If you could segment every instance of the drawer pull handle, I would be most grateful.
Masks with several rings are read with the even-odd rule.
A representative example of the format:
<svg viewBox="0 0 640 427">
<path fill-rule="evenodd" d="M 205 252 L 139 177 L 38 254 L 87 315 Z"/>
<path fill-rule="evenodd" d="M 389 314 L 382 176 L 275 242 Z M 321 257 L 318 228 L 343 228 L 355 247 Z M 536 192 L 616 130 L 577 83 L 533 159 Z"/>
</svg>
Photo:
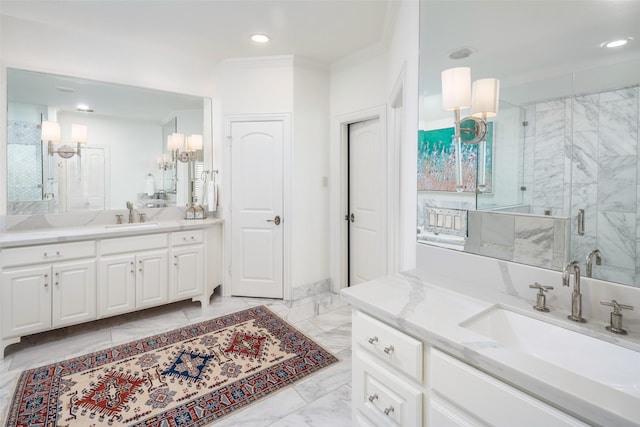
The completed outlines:
<svg viewBox="0 0 640 427">
<path fill-rule="evenodd" d="M 138 260 L 139 266 L 139 267 L 138 271 L 142 273 L 143 273 L 143 262 L 141 259 L 139 262 Z"/>
<path fill-rule="evenodd" d="M 373 401 L 378 399 L 378 395 L 377 394 L 373 394 L 368 397 L 369 402 L 373 402 Z"/>
<path fill-rule="evenodd" d="M 178 267 L 179 266 L 178 263 L 178 257 L 176 256 L 174 256 L 174 266 Z"/>
<path fill-rule="evenodd" d="M 394 412 L 394 410 L 393 406 L 391 406 L 385 409 L 384 410 L 385 415 L 389 416 L 390 414 Z"/>
<path fill-rule="evenodd" d="M 45 288 L 48 287 L 48 274 L 44 274 L 44 286 Z"/>
<path fill-rule="evenodd" d="M 390 346 L 385 348 L 384 351 L 385 353 L 389 355 L 394 352 L 394 348 L 391 344 Z"/>
<path fill-rule="evenodd" d="M 131 268 L 131 273 L 133 274 L 135 272 L 134 263 L 133 261 L 130 262 Z"/>
<path fill-rule="evenodd" d="M 378 337 L 376 336 L 372 337 L 374 338 L 369 338 L 368 340 L 369 344 L 373 344 L 372 345 L 376 342 L 378 342 Z"/>
<path fill-rule="evenodd" d="M 57 271 L 55 274 L 55 285 L 58 286 L 59 286 L 59 274 Z"/>
<path fill-rule="evenodd" d="M 50 256 L 55 256 L 59 257 L 62 256 L 62 255 L 60 251 L 56 251 L 55 255 L 51 255 L 47 252 L 45 252 L 44 251 L 43 256 L 46 258 Z"/>
</svg>

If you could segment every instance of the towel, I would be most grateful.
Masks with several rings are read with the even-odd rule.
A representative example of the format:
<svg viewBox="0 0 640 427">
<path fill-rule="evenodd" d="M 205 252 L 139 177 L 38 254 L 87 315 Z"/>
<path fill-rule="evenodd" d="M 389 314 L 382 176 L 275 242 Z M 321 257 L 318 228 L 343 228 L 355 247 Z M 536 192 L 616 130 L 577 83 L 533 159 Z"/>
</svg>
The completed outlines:
<svg viewBox="0 0 640 427">
<path fill-rule="evenodd" d="M 214 180 L 209 180 L 207 184 L 207 189 L 206 196 L 208 211 L 211 212 L 215 212 L 217 208 L 217 191 L 216 184 Z"/>
<path fill-rule="evenodd" d="M 145 192 L 147 196 L 153 196 L 155 192 L 154 177 L 151 173 L 146 176 L 145 187 Z"/>
</svg>

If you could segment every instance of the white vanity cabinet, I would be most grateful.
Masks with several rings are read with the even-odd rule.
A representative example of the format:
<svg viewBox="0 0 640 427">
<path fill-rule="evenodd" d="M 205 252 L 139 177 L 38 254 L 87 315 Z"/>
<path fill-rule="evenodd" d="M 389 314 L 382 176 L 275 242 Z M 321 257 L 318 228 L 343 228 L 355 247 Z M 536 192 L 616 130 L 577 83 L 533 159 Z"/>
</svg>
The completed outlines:
<svg viewBox="0 0 640 427">
<path fill-rule="evenodd" d="M 587 426 L 583 422 L 544 402 L 435 348 L 426 340 L 417 339 L 359 310 L 353 309 L 352 348 L 353 353 L 352 374 L 352 418 L 355 426 L 425 426 L 430 427 L 475 426 Z"/>
<path fill-rule="evenodd" d="M 0 292 L 2 312 L 1 320 L 3 340 L 55 328 L 92 320 L 96 318 L 96 267 L 94 242 L 81 242 L 52 245 L 39 245 L 8 249 L 2 251 L 2 287 Z"/>
<path fill-rule="evenodd" d="M 354 422 L 360 425 L 391 426 L 418 426 L 422 424 L 423 414 L 423 343 L 391 327 L 358 310 L 354 310 L 352 322 L 353 352 L 352 377 L 353 403 L 352 409 Z"/>
<path fill-rule="evenodd" d="M 154 234 L 101 240 L 100 244 L 98 312 L 99 317 L 105 317 L 162 304 L 168 302 L 168 237 L 167 233 Z"/>
<path fill-rule="evenodd" d="M 203 293 L 204 275 L 204 230 L 194 230 L 171 233 L 170 275 L 169 296 L 169 301 L 175 301 L 197 296 Z"/>
</svg>

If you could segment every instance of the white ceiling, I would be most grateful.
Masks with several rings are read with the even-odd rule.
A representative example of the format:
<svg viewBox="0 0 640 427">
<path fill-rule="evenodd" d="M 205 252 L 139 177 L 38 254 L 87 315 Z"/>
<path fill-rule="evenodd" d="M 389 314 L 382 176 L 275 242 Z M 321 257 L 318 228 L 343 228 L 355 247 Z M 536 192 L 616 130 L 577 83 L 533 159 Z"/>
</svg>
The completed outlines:
<svg viewBox="0 0 640 427">
<path fill-rule="evenodd" d="M 173 0 L 105 0 L 83 1 L 41 0 L 1 0 L 0 12 L 9 16 L 76 30 L 80 33 L 89 33 L 102 38 L 120 41 L 149 48 L 216 61 L 226 58 L 269 55 L 294 54 L 327 65 L 344 58 L 360 50 L 384 41 L 385 34 L 389 33 L 388 25 L 391 5 L 398 0 Z M 250 41 L 249 36 L 254 33 L 267 33 L 272 41 L 266 45 L 258 45 Z"/>
</svg>

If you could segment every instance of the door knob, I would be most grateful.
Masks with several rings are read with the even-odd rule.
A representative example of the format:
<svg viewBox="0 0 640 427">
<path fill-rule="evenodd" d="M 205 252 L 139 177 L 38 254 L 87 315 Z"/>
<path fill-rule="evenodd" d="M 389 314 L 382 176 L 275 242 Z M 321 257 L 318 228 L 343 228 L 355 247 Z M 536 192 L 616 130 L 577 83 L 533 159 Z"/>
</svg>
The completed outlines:
<svg viewBox="0 0 640 427">
<path fill-rule="evenodd" d="M 352 213 L 350 216 L 350 220 L 352 223 L 355 222 L 355 215 Z"/>
<path fill-rule="evenodd" d="M 276 218 L 267 220 L 267 222 L 273 222 L 276 224 L 274 225 L 279 225 L 281 223 L 281 219 L 280 216 L 276 216 L 274 217 Z"/>
</svg>

